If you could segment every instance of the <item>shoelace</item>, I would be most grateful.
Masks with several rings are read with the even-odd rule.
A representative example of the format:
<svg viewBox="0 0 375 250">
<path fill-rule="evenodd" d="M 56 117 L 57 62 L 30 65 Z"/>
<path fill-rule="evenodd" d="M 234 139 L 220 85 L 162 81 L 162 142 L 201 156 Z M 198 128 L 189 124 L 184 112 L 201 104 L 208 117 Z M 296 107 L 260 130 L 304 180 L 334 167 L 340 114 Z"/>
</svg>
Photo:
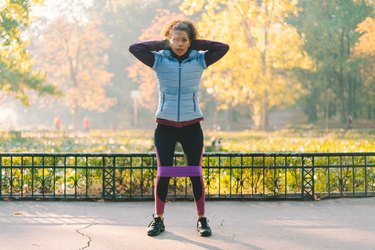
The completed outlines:
<svg viewBox="0 0 375 250">
<path fill-rule="evenodd" d="M 199 220 L 200 224 L 202 228 L 207 228 L 208 226 L 207 220 L 205 219 L 201 219 L 203 220 Z"/>
<path fill-rule="evenodd" d="M 154 226 L 158 224 L 160 224 L 161 226 L 162 221 L 160 220 L 155 220 L 155 219 L 148 225 L 150 226 Z"/>
</svg>

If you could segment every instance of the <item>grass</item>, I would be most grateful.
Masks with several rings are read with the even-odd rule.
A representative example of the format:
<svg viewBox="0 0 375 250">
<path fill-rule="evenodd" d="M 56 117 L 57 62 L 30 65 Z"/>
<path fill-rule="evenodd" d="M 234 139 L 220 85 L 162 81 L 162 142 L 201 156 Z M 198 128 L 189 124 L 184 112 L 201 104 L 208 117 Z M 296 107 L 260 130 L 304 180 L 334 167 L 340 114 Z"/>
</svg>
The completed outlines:
<svg viewBox="0 0 375 250">
<path fill-rule="evenodd" d="M 311 131 L 295 130 L 283 130 L 274 132 L 254 131 L 230 132 L 216 132 L 212 131 L 207 133 L 208 136 L 218 138 L 222 138 L 222 147 L 225 151 L 248 152 L 373 152 L 375 149 L 375 144 L 374 139 L 375 135 L 374 131 L 366 130 L 352 130 L 348 131 L 338 130 L 323 131 L 315 130 Z"/>
<path fill-rule="evenodd" d="M 252 131 L 248 130 L 236 132 L 206 130 L 205 132 L 205 146 L 207 151 L 248 152 L 371 152 L 375 151 L 375 130 L 351 130 L 347 131 L 339 130 L 284 130 L 268 132 L 266 131 Z M 0 132 L 0 152 L 107 152 L 105 153 L 118 152 L 132 153 L 139 152 L 148 152 L 153 151 L 153 130 L 125 130 L 121 131 L 101 130 L 94 130 L 87 133 L 77 133 L 57 131 Z M 221 143 L 215 147 L 211 144 L 214 139 L 221 139 Z"/>
</svg>

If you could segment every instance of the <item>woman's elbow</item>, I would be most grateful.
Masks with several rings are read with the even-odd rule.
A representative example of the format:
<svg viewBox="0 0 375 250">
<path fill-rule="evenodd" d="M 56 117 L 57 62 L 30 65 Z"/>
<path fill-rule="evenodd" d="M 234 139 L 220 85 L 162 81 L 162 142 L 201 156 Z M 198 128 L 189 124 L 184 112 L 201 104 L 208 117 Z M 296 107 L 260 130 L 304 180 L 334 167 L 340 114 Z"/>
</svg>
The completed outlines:
<svg viewBox="0 0 375 250">
<path fill-rule="evenodd" d="M 128 49 L 130 53 L 134 54 L 134 53 L 136 49 L 135 48 L 135 44 L 131 44 Z"/>
<path fill-rule="evenodd" d="M 229 44 L 224 43 L 224 47 L 225 53 L 228 52 L 230 48 Z"/>
</svg>

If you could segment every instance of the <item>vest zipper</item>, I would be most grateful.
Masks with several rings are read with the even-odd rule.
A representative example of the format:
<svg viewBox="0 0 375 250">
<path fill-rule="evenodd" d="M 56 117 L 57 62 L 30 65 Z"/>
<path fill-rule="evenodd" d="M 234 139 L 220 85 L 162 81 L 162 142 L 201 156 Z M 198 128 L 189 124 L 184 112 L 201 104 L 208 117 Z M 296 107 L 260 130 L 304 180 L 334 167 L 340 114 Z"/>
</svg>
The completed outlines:
<svg viewBox="0 0 375 250">
<path fill-rule="evenodd" d="M 196 111 L 196 99 L 195 101 L 196 97 L 195 99 L 195 93 L 193 93 L 193 99 L 194 111 Z"/>
<path fill-rule="evenodd" d="M 178 105 L 177 109 L 178 107 L 177 113 L 178 111 L 177 116 L 177 122 L 181 121 L 180 120 L 180 106 L 181 90 L 181 67 L 182 63 L 180 60 L 179 65 L 179 80 L 178 95 Z"/>
<path fill-rule="evenodd" d="M 165 101 L 165 93 L 163 93 L 162 99 L 162 103 L 160 111 L 163 111 L 163 109 Z"/>
</svg>

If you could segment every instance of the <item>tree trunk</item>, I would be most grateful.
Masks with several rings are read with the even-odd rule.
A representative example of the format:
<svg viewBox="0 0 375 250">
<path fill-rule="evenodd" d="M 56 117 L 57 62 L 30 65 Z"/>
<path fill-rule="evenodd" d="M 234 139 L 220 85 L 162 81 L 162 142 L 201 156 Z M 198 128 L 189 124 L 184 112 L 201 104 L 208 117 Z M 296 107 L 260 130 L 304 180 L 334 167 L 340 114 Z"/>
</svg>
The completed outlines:
<svg viewBox="0 0 375 250">
<path fill-rule="evenodd" d="M 72 123 L 74 131 L 77 131 L 79 128 L 79 120 L 78 107 L 74 107 L 72 110 Z"/>
<path fill-rule="evenodd" d="M 258 102 L 257 102 L 253 104 L 252 115 L 252 117 L 254 124 L 255 129 L 259 129 L 261 128 L 262 114 L 261 109 L 262 111 L 261 104 Z"/>
<path fill-rule="evenodd" d="M 259 104 L 259 118 L 258 125 L 256 125 L 256 128 L 265 130 L 268 126 L 268 90 L 267 92 L 268 87 L 267 85 L 269 82 L 270 77 L 268 77 L 269 72 L 267 70 L 267 59 L 268 37 L 268 25 L 269 27 L 268 20 L 268 5 L 264 4 L 265 11 L 264 26 L 263 30 L 264 34 L 263 33 L 264 39 L 264 48 L 261 54 L 262 76 L 263 82 L 261 83 L 267 86 L 264 86 L 264 92 Z"/>
<path fill-rule="evenodd" d="M 310 95 L 306 97 L 306 105 L 305 112 L 308 117 L 308 122 L 311 123 L 316 122 L 318 118 L 317 111 L 317 105 L 319 105 L 318 98 L 319 95 L 317 91 L 317 88 L 312 88 Z"/>
<path fill-rule="evenodd" d="M 347 117 L 348 114 L 349 116 L 349 111 L 348 107 L 350 100 L 349 98 L 346 98 L 345 91 L 345 86 L 350 83 L 348 83 L 348 80 L 344 72 L 344 63 L 348 57 L 349 56 L 346 47 L 346 43 L 345 38 L 347 38 L 346 34 L 347 32 L 345 28 L 341 28 L 340 41 L 340 55 L 338 83 L 338 96 L 337 96 L 340 102 L 340 111 L 341 109 L 340 116 L 341 114 L 340 120 L 342 124 L 346 123 Z"/>
<path fill-rule="evenodd" d="M 262 117 L 261 121 L 262 121 L 261 127 L 263 130 L 267 130 L 268 128 L 268 103 L 267 98 L 264 98 L 262 101 Z"/>
<path fill-rule="evenodd" d="M 315 101 L 312 101 L 308 103 L 307 114 L 308 118 L 308 122 L 310 123 L 313 123 L 317 121 L 317 108 L 315 103 L 313 102 Z"/>
</svg>

